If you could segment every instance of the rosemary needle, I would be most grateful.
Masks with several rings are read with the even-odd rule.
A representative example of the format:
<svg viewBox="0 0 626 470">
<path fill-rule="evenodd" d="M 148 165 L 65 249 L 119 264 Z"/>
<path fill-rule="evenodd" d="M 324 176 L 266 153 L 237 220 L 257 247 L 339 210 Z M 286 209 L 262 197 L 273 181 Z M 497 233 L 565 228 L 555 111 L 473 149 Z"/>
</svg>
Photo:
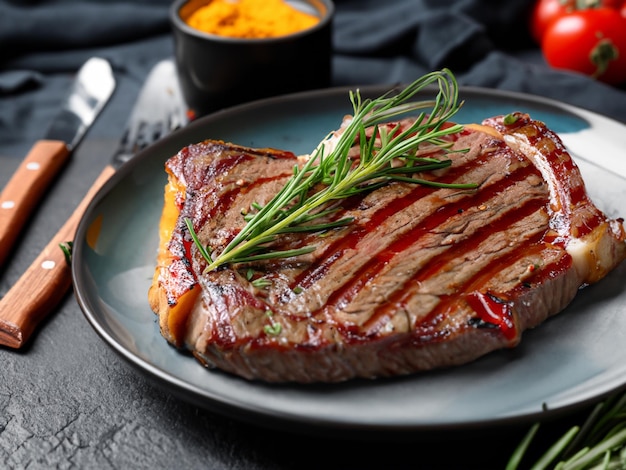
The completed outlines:
<svg viewBox="0 0 626 470">
<path fill-rule="evenodd" d="M 280 234 L 299 231 L 323 231 L 353 222 L 350 218 L 331 223 L 309 223 L 329 213 L 326 209 L 331 203 L 365 191 L 370 191 L 391 181 L 403 181 L 440 187 L 475 188 L 474 184 L 447 185 L 433 181 L 411 178 L 414 173 L 445 168 L 450 165 L 451 161 L 416 157 L 417 149 L 423 144 L 436 145 L 445 151 L 451 144 L 442 137 L 462 131 L 462 125 L 449 125 L 450 119 L 463 106 L 458 97 L 458 87 L 454 76 L 448 69 L 425 74 L 397 94 L 387 93 L 375 99 L 362 99 L 358 90 L 350 93 L 350 99 L 354 110 L 352 118 L 330 152 L 325 144 L 330 135 L 318 145 L 302 168 L 294 167 L 293 175 L 279 192 L 264 206 L 255 205 L 256 213 L 246 215 L 247 224 L 217 256 L 210 256 L 217 251 L 212 247 L 202 247 L 193 232 L 192 224 L 187 223 L 196 244 L 208 264 L 205 273 L 226 264 L 246 262 L 254 260 L 295 256 L 313 251 L 314 247 L 283 251 L 273 251 L 267 246 Z M 379 125 L 405 114 L 427 108 L 429 112 L 421 111 L 415 118 L 413 124 L 403 131 L 398 127 L 391 129 Z M 433 100 L 411 101 L 419 91 L 432 84 L 438 84 L 438 92 Z M 358 140 L 360 155 L 356 161 L 349 157 L 349 152 Z"/>
<path fill-rule="evenodd" d="M 573 426 L 559 439 L 548 448 L 540 458 L 529 467 L 533 470 L 579 470 L 622 469 L 626 468 L 626 394 L 618 392 L 595 406 L 581 426 Z M 515 450 L 506 466 L 506 470 L 517 470 L 539 428 L 539 423 L 535 423 Z M 545 441 L 540 443 L 545 446 Z"/>
</svg>

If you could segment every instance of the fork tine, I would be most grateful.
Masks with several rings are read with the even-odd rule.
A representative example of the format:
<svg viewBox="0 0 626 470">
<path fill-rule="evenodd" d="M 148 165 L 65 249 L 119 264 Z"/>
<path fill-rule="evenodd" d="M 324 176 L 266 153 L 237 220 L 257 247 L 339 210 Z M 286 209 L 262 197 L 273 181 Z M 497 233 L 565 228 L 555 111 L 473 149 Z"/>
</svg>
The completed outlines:
<svg viewBox="0 0 626 470">
<path fill-rule="evenodd" d="M 155 65 L 148 77 L 138 97 L 130 116 L 124 138 L 121 142 L 113 163 L 116 168 L 130 159 L 134 154 L 150 145 L 179 127 L 183 127 L 188 121 L 185 111 L 185 106 L 176 73 L 175 64 L 170 60 L 164 60 Z"/>
</svg>

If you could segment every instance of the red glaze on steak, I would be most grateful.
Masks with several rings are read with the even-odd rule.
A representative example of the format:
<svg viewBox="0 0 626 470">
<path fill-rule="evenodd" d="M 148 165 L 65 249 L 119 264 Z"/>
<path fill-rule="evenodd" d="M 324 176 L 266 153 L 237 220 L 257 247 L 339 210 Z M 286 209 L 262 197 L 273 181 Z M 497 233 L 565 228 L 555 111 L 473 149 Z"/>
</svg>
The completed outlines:
<svg viewBox="0 0 626 470">
<path fill-rule="evenodd" d="M 521 113 L 513 124 L 505 125 L 499 116 L 452 136 L 455 152 L 445 155 L 454 162 L 444 172 L 419 176 L 454 183 L 480 183 L 477 190 L 441 189 L 398 182 L 343 201 L 337 218 L 354 217 L 353 224 L 321 234 L 290 234 L 278 242 L 280 250 L 315 245 L 315 252 L 298 257 L 225 267 L 203 274 L 206 264 L 191 239 L 183 218 L 191 218 L 200 241 L 220 251 L 244 225 L 242 214 L 254 203 L 265 204 L 284 184 L 300 160 L 290 153 L 268 149 L 251 149 L 212 140 L 185 148 L 166 163 L 169 178 L 161 228 L 161 246 L 149 299 L 160 320 L 161 333 L 171 344 L 191 351 L 200 362 L 247 378 L 276 382 L 337 382 L 357 377 L 372 378 L 406 374 L 467 363 L 497 349 L 514 347 L 524 332 L 564 309 L 582 286 L 598 281 L 626 257 L 626 236 L 622 220 L 610 220 L 589 201 L 580 173 L 558 137 L 542 124 Z M 263 287 L 255 287 L 253 280 L 260 278 L 270 281 Z M 280 323 L 280 330 L 266 328 Z"/>
</svg>

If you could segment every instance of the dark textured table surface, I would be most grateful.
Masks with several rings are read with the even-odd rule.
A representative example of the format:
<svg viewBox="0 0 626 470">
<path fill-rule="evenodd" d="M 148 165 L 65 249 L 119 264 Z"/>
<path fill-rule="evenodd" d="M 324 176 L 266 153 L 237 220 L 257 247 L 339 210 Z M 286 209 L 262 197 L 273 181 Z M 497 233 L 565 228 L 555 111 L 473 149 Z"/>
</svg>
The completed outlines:
<svg viewBox="0 0 626 470">
<path fill-rule="evenodd" d="M 340 436 L 309 435 L 306 429 L 286 430 L 248 422 L 184 402 L 133 369 L 97 336 L 70 293 L 22 349 L 0 348 L 0 468 L 108 468 L 307 469 L 330 468 L 504 468 L 509 455 L 527 430 L 527 425 L 466 431 L 419 434 L 353 436 L 348 430 Z M 167 18 L 168 1 L 119 3 L 117 13 L 106 3 L 82 1 L 73 9 L 65 2 L 32 2 L 28 10 L 18 2 L 2 2 L 0 10 L 0 189 L 4 186 L 34 140 L 40 137 L 67 90 L 72 73 L 92 54 L 110 58 L 119 84 L 116 93 L 24 229 L 20 242 L 0 271 L 0 297 L 6 293 L 75 207 L 114 151 L 135 96 L 153 63 L 173 53 Z M 626 93 L 623 89 L 607 87 L 586 78 L 551 70 L 543 64 L 539 51 L 525 35 L 520 15 L 527 11 L 530 1 L 497 2 L 483 1 L 403 1 L 380 2 L 338 0 L 334 38 L 334 86 L 405 82 L 440 66 L 451 66 L 462 84 L 534 93 L 597 111 L 626 122 Z M 580 409 L 580 415 L 567 415 L 546 424 L 546 436 L 557 435 L 587 412 Z M 494 45 L 509 34 L 508 51 Z M 102 27 L 67 29 L 67 23 Z M 136 24 L 128 19 L 135 13 L 143 20 Z M 50 14 L 68 21 L 49 22 Z M 405 21 L 379 21 L 386 16 Z M 16 18 L 29 18 L 18 28 Z M 444 34 L 442 24 L 452 29 Z"/>
</svg>

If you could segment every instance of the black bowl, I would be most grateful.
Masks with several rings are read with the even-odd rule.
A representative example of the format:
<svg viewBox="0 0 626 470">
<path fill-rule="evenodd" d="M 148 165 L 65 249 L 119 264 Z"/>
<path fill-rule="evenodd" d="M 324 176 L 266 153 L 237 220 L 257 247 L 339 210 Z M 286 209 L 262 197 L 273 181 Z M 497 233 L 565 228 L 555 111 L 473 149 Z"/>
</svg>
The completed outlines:
<svg viewBox="0 0 626 470">
<path fill-rule="evenodd" d="M 175 0 L 170 10 L 170 17 L 173 27 L 176 63 L 183 95 L 190 109 L 199 116 L 230 106 L 262 98 L 300 91 L 329 87 L 331 80 L 332 20 L 334 12 L 334 5 L 331 0 L 291 0 L 290 4 L 306 12 L 318 16 L 320 20 L 315 26 L 293 34 L 274 38 L 252 39 L 233 38 L 204 33 L 189 26 L 184 20 L 196 9 L 206 4 L 208 0 Z"/>
</svg>

